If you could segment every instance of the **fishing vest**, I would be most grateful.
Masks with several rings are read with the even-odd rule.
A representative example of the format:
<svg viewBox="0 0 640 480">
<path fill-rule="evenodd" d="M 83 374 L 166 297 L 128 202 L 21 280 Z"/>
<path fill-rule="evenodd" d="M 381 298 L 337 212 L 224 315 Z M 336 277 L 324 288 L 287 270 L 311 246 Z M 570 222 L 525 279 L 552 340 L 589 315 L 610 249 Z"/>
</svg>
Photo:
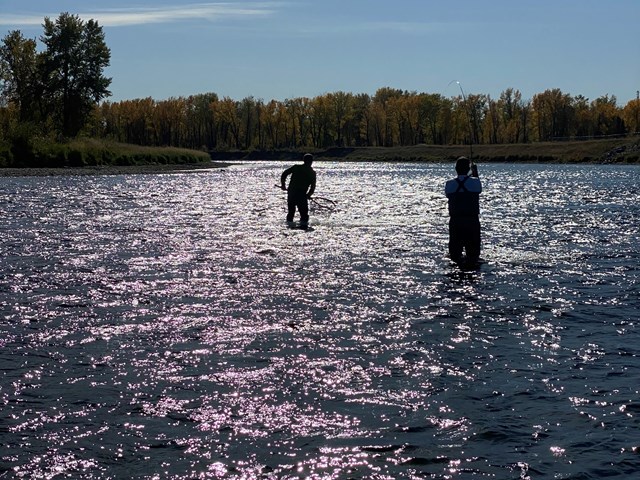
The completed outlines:
<svg viewBox="0 0 640 480">
<path fill-rule="evenodd" d="M 448 195 L 448 203 L 449 213 L 451 217 L 470 217 L 479 215 L 479 192 L 471 192 L 466 188 L 465 183 L 469 177 L 465 177 L 463 181 L 458 178 L 454 178 L 458 185 L 458 186 L 456 191 Z"/>
</svg>

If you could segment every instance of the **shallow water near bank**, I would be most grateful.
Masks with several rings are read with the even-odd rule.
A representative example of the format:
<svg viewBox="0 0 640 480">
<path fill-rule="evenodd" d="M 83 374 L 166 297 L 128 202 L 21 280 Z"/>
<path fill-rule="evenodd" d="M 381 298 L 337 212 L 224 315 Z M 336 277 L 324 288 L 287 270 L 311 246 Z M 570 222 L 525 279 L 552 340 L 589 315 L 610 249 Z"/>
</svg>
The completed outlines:
<svg viewBox="0 0 640 480">
<path fill-rule="evenodd" d="M 640 470 L 640 358 L 640 241 L 640 167 L 521 165 L 481 165 L 484 262 L 477 271 L 462 271 L 446 259 L 447 218 L 443 184 L 453 173 L 451 165 L 318 163 L 318 196 L 337 201 L 336 211 L 312 211 L 310 232 L 286 228 L 285 195 L 274 187 L 285 164 L 263 162 L 189 174 L 20 178 L 0 178 L 0 478 L 400 478 L 627 479 Z"/>
</svg>

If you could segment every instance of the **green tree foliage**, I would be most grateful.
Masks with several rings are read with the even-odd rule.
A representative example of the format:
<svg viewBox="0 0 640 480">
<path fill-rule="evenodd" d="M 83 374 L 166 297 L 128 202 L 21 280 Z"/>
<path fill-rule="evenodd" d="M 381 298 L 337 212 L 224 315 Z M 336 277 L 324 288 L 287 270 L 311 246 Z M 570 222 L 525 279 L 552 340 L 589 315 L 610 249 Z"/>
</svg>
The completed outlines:
<svg viewBox="0 0 640 480">
<path fill-rule="evenodd" d="M 39 84 L 38 71 L 38 59 L 35 40 L 27 39 L 18 31 L 11 31 L 3 40 L 0 50 L 0 80 L 2 87 L 1 95 L 4 102 L 12 104 L 18 110 L 18 120 L 22 122 L 33 121 L 38 110 L 37 106 L 41 88 Z"/>
<path fill-rule="evenodd" d="M 75 15 L 63 13 L 55 20 L 44 18 L 44 32 L 40 39 L 46 48 L 40 53 L 36 52 L 36 41 L 24 38 L 19 31 L 10 32 L 3 40 L 0 49 L 0 71 L 2 102 L 6 108 L 17 110 L 19 122 L 36 122 L 44 131 L 52 124 L 54 132 L 66 137 L 76 136 L 87 123 L 96 105 L 110 94 L 108 88 L 112 80 L 103 75 L 103 70 L 109 65 L 110 55 L 102 29 L 94 19 L 85 22 Z"/>
<path fill-rule="evenodd" d="M 43 90 L 49 101 L 49 113 L 53 115 L 61 133 L 65 136 L 74 137 L 85 124 L 95 104 L 110 95 L 108 88 L 112 80 L 103 76 L 103 70 L 109 65 L 110 51 L 107 47 L 102 29 L 93 19 L 85 22 L 76 15 L 62 13 L 55 21 L 45 17 L 44 26 L 44 33 L 41 38 L 46 48 L 43 54 L 42 68 Z"/>
</svg>

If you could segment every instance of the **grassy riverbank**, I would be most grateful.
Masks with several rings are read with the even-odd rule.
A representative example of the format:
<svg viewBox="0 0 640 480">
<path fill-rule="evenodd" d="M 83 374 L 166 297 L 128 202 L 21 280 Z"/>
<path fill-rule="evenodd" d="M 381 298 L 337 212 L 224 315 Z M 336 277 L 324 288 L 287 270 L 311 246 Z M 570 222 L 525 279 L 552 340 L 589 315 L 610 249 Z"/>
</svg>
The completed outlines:
<svg viewBox="0 0 640 480">
<path fill-rule="evenodd" d="M 473 145 L 473 159 L 482 162 L 543 163 L 593 163 L 640 164 L 640 136 L 613 139 L 580 141 L 548 142 L 524 144 L 486 145 Z M 462 155 L 470 156 L 470 146 L 417 145 L 404 147 L 373 147 L 339 148 L 311 151 L 317 160 L 364 161 L 405 161 L 448 162 Z M 215 160 L 227 161 L 240 160 L 299 160 L 304 152 L 288 150 L 279 151 L 244 151 L 212 152 L 211 156 Z"/>
<path fill-rule="evenodd" d="M 31 168 L 62 169 L 122 167 L 157 165 L 161 166 L 184 165 L 190 165 L 211 162 L 211 157 L 207 152 L 175 148 L 147 147 L 118 143 L 86 138 L 71 140 L 67 142 L 54 142 L 46 139 L 36 138 L 31 138 L 27 140 L 16 141 L 11 145 L 0 145 L 0 168 L 27 169 Z"/>
</svg>

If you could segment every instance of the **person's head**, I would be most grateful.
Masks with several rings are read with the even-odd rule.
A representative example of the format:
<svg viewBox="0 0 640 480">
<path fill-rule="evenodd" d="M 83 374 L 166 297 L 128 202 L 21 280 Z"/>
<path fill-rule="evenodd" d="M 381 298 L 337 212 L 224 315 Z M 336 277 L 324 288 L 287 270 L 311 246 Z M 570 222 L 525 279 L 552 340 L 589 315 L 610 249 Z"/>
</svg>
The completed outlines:
<svg viewBox="0 0 640 480">
<path fill-rule="evenodd" d="M 468 158 L 463 156 L 462 156 L 458 158 L 456 162 L 455 169 L 458 175 L 467 175 L 470 169 L 470 163 Z"/>
<path fill-rule="evenodd" d="M 307 154 L 304 154 L 303 159 L 304 164 L 309 165 L 311 165 L 313 162 L 313 155 L 309 153 L 305 153 Z"/>
</svg>

